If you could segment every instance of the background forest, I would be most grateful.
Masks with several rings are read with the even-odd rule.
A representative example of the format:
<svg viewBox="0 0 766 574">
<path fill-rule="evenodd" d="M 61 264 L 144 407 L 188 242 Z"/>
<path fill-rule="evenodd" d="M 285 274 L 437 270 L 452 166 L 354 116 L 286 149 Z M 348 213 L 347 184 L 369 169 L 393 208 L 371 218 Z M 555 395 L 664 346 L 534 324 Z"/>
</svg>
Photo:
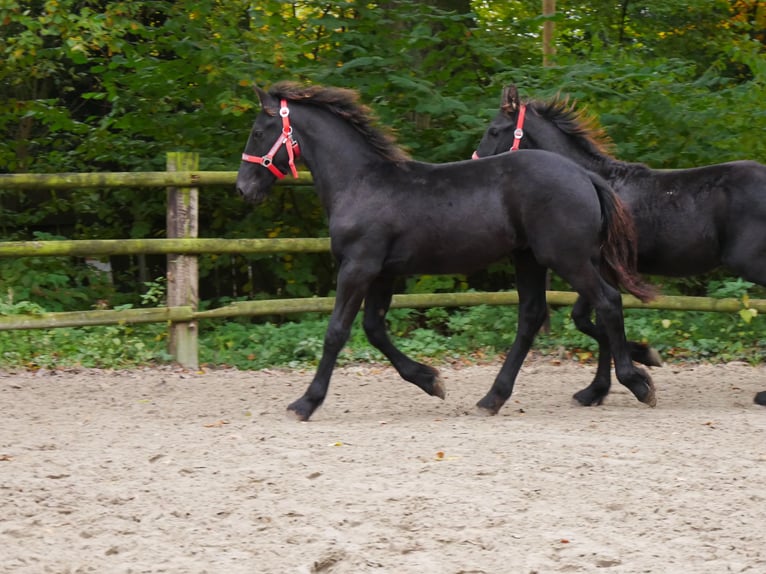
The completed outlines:
<svg viewBox="0 0 766 574">
<path fill-rule="evenodd" d="M 257 107 L 252 87 L 286 79 L 354 88 L 417 160 L 444 162 L 468 158 L 498 106 L 502 86 L 514 81 L 524 97 L 570 96 L 598 120 L 613 141 L 615 157 L 661 168 L 687 167 L 745 158 L 766 163 L 766 2 L 739 0 L 557 2 L 555 17 L 555 55 L 543 66 L 541 43 L 542 18 L 540 0 L 453 0 L 362 2 L 203 0 L 178 1 L 0 0 L 0 173 L 39 172 L 164 171 L 166 151 L 199 151 L 202 170 L 235 170 Z M 48 190 L 0 190 L 0 240 L 163 237 L 165 230 L 165 196 L 163 191 L 140 189 L 84 189 L 65 193 Z M 0 312 L 13 312 L 30 303 L 50 311 L 158 303 L 165 257 L 112 257 L 110 281 L 82 261 L 61 258 L 0 260 Z M 200 265 L 202 306 L 243 298 L 332 294 L 334 265 L 327 255 L 231 256 L 203 256 Z M 309 188 L 277 188 L 268 202 L 254 210 L 228 188 L 204 188 L 200 194 L 202 237 L 306 237 L 326 235 L 323 214 Z M 474 277 L 416 277 L 401 286 L 404 291 L 512 288 L 512 267 L 500 265 Z M 462 324 L 480 320 L 438 310 L 402 313 L 398 332 L 459 335 Z M 741 295 L 760 292 L 719 272 L 711 276 L 662 282 L 664 293 Z M 742 329 L 754 329 L 740 321 L 724 327 L 730 338 L 742 340 Z M 668 332 L 668 341 L 688 335 L 688 325 Z M 312 343 L 304 323 L 302 336 L 312 356 Z M 229 334 L 218 349 L 234 347 Z M 472 345 L 503 345 L 474 339 Z"/>
</svg>

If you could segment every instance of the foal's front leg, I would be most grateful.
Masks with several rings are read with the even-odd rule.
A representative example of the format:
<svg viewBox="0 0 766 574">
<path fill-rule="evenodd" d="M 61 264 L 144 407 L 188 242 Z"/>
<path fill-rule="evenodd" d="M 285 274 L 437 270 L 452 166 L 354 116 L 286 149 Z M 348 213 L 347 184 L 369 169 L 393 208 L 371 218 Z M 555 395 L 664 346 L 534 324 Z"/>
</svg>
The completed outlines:
<svg viewBox="0 0 766 574">
<path fill-rule="evenodd" d="M 476 404 L 480 413 L 495 415 L 511 396 L 518 373 L 531 347 L 537 333 L 545 320 L 547 312 L 545 286 L 546 268 L 538 263 L 530 251 L 515 253 L 514 260 L 516 271 L 517 290 L 519 297 L 517 334 L 498 375 L 488 393 Z"/>
<path fill-rule="evenodd" d="M 315 376 L 303 396 L 289 405 L 286 409 L 293 412 L 299 420 L 307 421 L 316 409 L 323 403 L 328 391 L 330 379 L 338 356 L 348 339 L 353 321 L 360 307 L 365 292 L 374 274 L 363 267 L 344 261 L 341 265 L 338 273 L 335 305 L 330 317 L 324 340 L 323 352 Z"/>
<path fill-rule="evenodd" d="M 390 339 L 386 331 L 385 317 L 389 309 L 393 291 L 393 277 L 387 276 L 380 276 L 375 279 L 370 286 L 365 301 L 363 326 L 369 342 L 386 356 L 403 379 L 414 384 L 430 395 L 444 399 L 446 395 L 444 385 L 438 371 L 434 368 L 413 360 L 397 348 Z"/>
</svg>

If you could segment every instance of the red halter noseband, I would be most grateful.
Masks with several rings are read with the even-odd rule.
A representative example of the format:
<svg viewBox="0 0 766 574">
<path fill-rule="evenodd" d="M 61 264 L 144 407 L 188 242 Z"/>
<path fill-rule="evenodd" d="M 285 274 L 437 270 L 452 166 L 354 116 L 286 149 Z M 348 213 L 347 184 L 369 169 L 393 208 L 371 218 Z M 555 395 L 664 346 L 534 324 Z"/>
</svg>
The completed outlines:
<svg viewBox="0 0 766 574">
<path fill-rule="evenodd" d="M 525 104 L 521 104 L 519 110 L 516 127 L 514 131 L 514 141 L 509 151 L 519 151 L 520 142 L 524 135 L 523 127 L 525 118 L 526 106 Z M 473 152 L 472 159 L 480 159 L 476 151 Z"/>
<path fill-rule="evenodd" d="M 283 129 L 281 134 L 267 154 L 261 157 L 254 156 L 244 153 L 242 155 L 242 160 L 247 162 L 260 164 L 267 168 L 279 179 L 284 178 L 286 174 L 282 173 L 273 163 L 273 157 L 282 145 L 286 147 L 289 159 L 289 164 L 293 177 L 298 178 L 298 174 L 295 164 L 295 159 L 300 158 L 300 149 L 298 143 L 292 136 L 292 128 L 289 121 L 289 111 L 286 100 L 282 98 L 279 114 L 282 118 Z"/>
</svg>

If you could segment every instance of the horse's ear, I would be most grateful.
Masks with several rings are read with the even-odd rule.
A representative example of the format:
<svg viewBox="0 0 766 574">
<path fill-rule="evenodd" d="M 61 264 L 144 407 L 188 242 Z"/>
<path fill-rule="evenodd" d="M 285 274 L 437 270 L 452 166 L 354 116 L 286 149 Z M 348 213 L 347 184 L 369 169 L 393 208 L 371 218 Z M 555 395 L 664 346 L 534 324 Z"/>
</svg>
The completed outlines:
<svg viewBox="0 0 766 574">
<path fill-rule="evenodd" d="M 264 107 L 267 100 L 268 96 L 267 92 L 265 91 L 257 85 L 253 83 L 253 89 L 259 99 L 261 106 Z"/>
<path fill-rule="evenodd" d="M 501 108 L 514 112 L 520 107 L 520 101 L 517 87 L 513 83 L 503 89 L 501 101 Z"/>
<path fill-rule="evenodd" d="M 254 90 L 259 99 L 260 103 L 262 109 L 273 115 L 275 114 L 275 106 L 273 98 L 264 90 L 258 86 L 254 84 L 253 87 Z"/>
</svg>

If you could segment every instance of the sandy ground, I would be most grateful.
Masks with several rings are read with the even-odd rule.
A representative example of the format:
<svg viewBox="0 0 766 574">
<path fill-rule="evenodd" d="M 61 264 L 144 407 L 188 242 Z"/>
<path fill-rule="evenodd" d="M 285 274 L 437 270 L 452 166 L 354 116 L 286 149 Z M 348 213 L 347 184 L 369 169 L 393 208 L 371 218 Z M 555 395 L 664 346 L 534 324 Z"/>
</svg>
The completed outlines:
<svg viewBox="0 0 766 574">
<path fill-rule="evenodd" d="M 441 367 L 449 395 L 444 403 L 401 381 L 389 366 L 361 365 L 337 369 L 327 402 L 307 424 L 287 418 L 284 407 L 303 392 L 312 372 L 213 370 L 195 374 L 171 368 L 120 372 L 109 371 L 0 373 L 0 571 L 4 573 L 425 573 L 766 573 L 766 408 L 752 404 L 753 393 L 766 387 L 766 369 L 737 364 L 714 366 L 679 365 L 653 369 L 660 404 L 651 410 L 617 385 L 604 407 L 585 408 L 574 405 L 570 395 L 589 381 L 594 367 L 535 359 L 521 373 L 513 397 L 497 417 L 474 416 L 473 405 L 488 390 L 499 365 Z"/>
</svg>

